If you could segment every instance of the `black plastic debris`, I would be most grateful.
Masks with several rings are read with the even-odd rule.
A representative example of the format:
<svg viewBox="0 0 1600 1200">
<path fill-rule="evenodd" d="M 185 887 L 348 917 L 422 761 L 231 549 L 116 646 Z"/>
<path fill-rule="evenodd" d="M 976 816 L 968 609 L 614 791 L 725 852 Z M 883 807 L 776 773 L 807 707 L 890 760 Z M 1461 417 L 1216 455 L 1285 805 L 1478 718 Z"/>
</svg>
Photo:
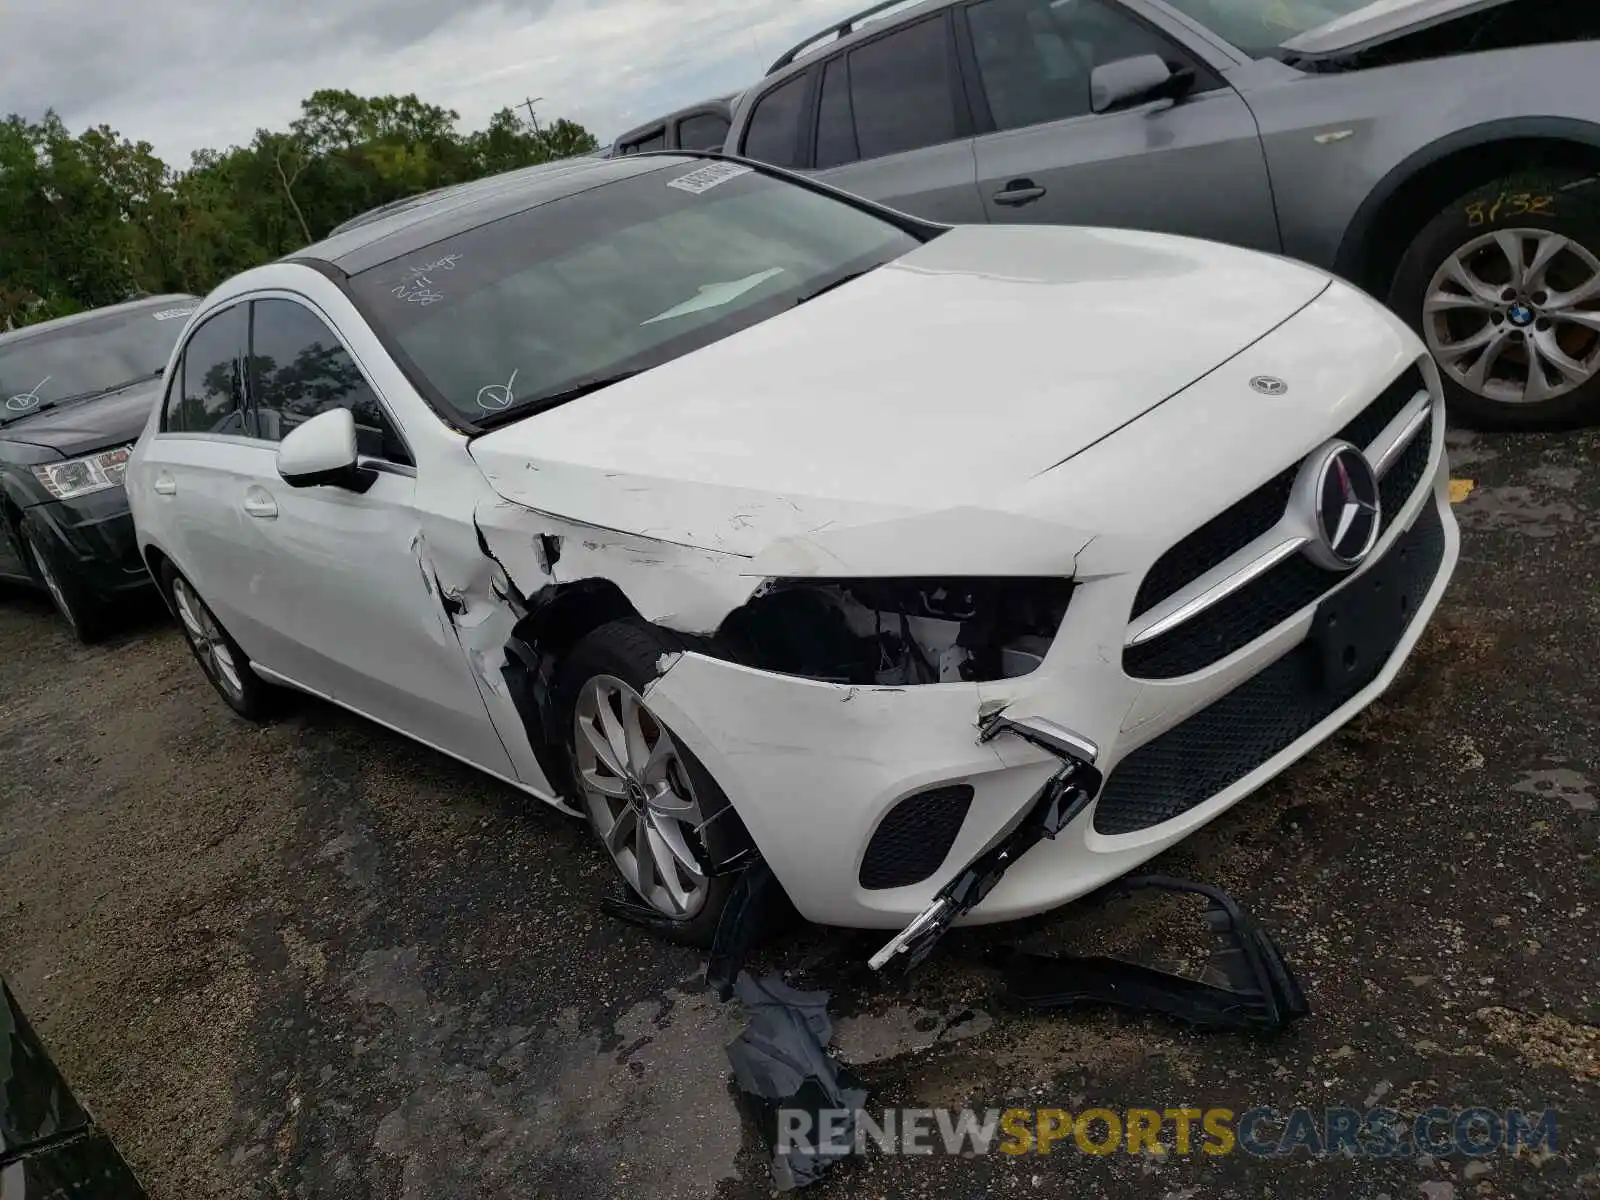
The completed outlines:
<svg viewBox="0 0 1600 1200">
<path fill-rule="evenodd" d="M 733 995 L 736 980 L 752 950 L 799 920 L 792 903 L 765 860 L 757 859 L 740 874 L 727 900 L 712 943 L 706 971 L 706 983 L 724 1002 Z"/>
<path fill-rule="evenodd" d="M 1029 1009 L 1063 1009 L 1102 1005 L 1162 1015 L 1200 1029 L 1266 1033 L 1278 1033 L 1309 1014 L 1309 1004 L 1276 942 L 1231 898 L 1217 887 L 1154 875 L 1123 880 L 1114 890 L 1121 892 L 1151 888 L 1200 895 L 1208 902 L 1205 920 L 1217 943 L 1200 978 L 1187 978 L 1140 964 L 1099 956 L 1048 956 L 1007 949 L 992 956 L 1004 973 L 1007 1003 Z"/>
<path fill-rule="evenodd" d="M 1042 840 L 1052 840 L 1085 809 L 1098 792 L 1103 779 L 1086 754 L 1081 756 L 1058 744 L 1047 747 L 1061 759 L 1061 767 L 1047 780 L 1025 810 L 1020 820 L 976 857 L 934 896 L 933 901 L 869 961 L 875 971 L 903 956 L 902 968 L 909 970 L 921 962 L 957 920 L 971 911 L 988 895 L 1017 861 Z M 1015 725 L 1007 728 L 1028 740 L 1037 741 L 1029 732 Z"/>
<path fill-rule="evenodd" d="M 738 1088 L 753 1106 L 767 1144 L 773 1148 L 772 1177 L 779 1190 L 803 1188 L 818 1181 L 831 1168 L 854 1152 L 857 1117 L 868 1097 L 867 1089 L 847 1065 L 829 1055 L 826 1048 L 832 1036 L 832 1022 L 827 1012 L 828 992 L 798 992 L 773 975 L 758 980 L 741 970 L 731 988 L 750 1014 L 746 1029 L 726 1048 Z"/>
</svg>

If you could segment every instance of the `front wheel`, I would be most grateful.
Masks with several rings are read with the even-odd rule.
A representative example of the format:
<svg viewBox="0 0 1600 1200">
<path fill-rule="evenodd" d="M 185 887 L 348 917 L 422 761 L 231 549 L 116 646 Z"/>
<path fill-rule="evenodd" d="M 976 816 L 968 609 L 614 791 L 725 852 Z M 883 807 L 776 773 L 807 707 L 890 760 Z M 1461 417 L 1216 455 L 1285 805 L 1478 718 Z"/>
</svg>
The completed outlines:
<svg viewBox="0 0 1600 1200">
<path fill-rule="evenodd" d="M 642 622 L 619 621 L 597 629 L 576 645 L 562 667 L 557 689 L 570 738 L 568 746 L 575 785 L 591 828 L 633 893 L 660 917 L 650 926 L 671 941 L 709 948 L 735 877 L 711 874 L 713 865 L 724 859 L 731 834 L 729 802 L 714 779 L 649 706 L 642 693 L 656 676 L 662 654 L 683 649 L 663 632 Z"/>
<path fill-rule="evenodd" d="M 1390 306 L 1419 331 L 1438 365 L 1451 414 L 1479 428 L 1533 429 L 1562 427 L 1600 419 L 1600 177 L 1573 171 L 1546 171 L 1505 177 L 1483 185 L 1453 202 L 1424 227 L 1401 260 L 1391 288 Z"/>
</svg>

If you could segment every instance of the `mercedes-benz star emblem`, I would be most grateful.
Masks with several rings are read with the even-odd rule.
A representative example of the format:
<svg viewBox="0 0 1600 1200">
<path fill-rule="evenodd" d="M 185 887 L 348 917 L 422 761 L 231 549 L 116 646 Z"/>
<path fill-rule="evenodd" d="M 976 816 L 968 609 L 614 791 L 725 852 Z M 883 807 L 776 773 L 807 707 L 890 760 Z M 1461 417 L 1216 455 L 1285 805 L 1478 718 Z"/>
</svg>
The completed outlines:
<svg viewBox="0 0 1600 1200">
<path fill-rule="evenodd" d="M 1377 541 L 1381 524 L 1381 497 L 1375 472 L 1362 452 L 1347 442 L 1334 442 L 1311 460 L 1313 486 L 1307 498 L 1313 509 L 1315 540 L 1308 548 L 1314 558 L 1333 569 L 1350 569 L 1364 561 Z"/>
<path fill-rule="evenodd" d="M 1271 396 L 1281 396 L 1287 392 L 1288 386 L 1286 382 L 1276 377 L 1268 376 L 1256 376 L 1249 381 L 1252 388 L 1260 393 Z"/>
</svg>

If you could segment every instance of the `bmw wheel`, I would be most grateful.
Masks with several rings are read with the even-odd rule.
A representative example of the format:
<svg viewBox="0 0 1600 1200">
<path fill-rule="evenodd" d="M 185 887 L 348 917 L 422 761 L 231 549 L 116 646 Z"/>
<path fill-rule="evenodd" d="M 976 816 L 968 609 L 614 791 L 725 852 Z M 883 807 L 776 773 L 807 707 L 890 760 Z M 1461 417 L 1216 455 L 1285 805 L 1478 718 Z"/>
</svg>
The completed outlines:
<svg viewBox="0 0 1600 1200">
<path fill-rule="evenodd" d="M 1390 296 L 1390 305 L 1419 331 L 1438 365 L 1452 414 L 1483 428 L 1553 428 L 1600 419 L 1600 176 L 1555 171 L 1498 179 L 1454 201 L 1422 230 L 1400 263 Z"/>
<path fill-rule="evenodd" d="M 620 621 L 602 627 L 580 641 L 563 664 L 557 690 L 566 719 L 574 784 L 589 824 L 629 889 L 658 917 L 650 925 L 672 941 L 709 947 L 734 880 L 732 876 L 712 874 L 711 867 L 731 855 L 738 822 L 715 821 L 730 807 L 724 793 L 701 764 L 651 708 L 643 695 L 664 653 L 683 649 L 660 630 L 640 622 Z"/>
<path fill-rule="evenodd" d="M 208 679 L 227 704 L 239 715 L 253 721 L 263 720 L 272 714 L 276 690 L 255 674 L 245 653 L 226 631 L 186 578 L 169 563 L 162 568 L 162 582 L 189 648 Z"/>
</svg>

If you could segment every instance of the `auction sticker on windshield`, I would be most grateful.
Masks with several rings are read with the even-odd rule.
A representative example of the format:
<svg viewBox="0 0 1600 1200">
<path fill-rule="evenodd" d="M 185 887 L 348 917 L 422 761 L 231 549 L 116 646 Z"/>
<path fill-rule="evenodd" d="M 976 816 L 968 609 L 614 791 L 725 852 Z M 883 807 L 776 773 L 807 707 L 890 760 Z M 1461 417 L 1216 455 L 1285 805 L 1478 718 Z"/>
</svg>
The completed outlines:
<svg viewBox="0 0 1600 1200">
<path fill-rule="evenodd" d="M 695 194 L 701 194 L 732 179 L 752 172 L 753 168 L 733 163 L 715 162 L 667 182 L 668 186 Z"/>
</svg>

